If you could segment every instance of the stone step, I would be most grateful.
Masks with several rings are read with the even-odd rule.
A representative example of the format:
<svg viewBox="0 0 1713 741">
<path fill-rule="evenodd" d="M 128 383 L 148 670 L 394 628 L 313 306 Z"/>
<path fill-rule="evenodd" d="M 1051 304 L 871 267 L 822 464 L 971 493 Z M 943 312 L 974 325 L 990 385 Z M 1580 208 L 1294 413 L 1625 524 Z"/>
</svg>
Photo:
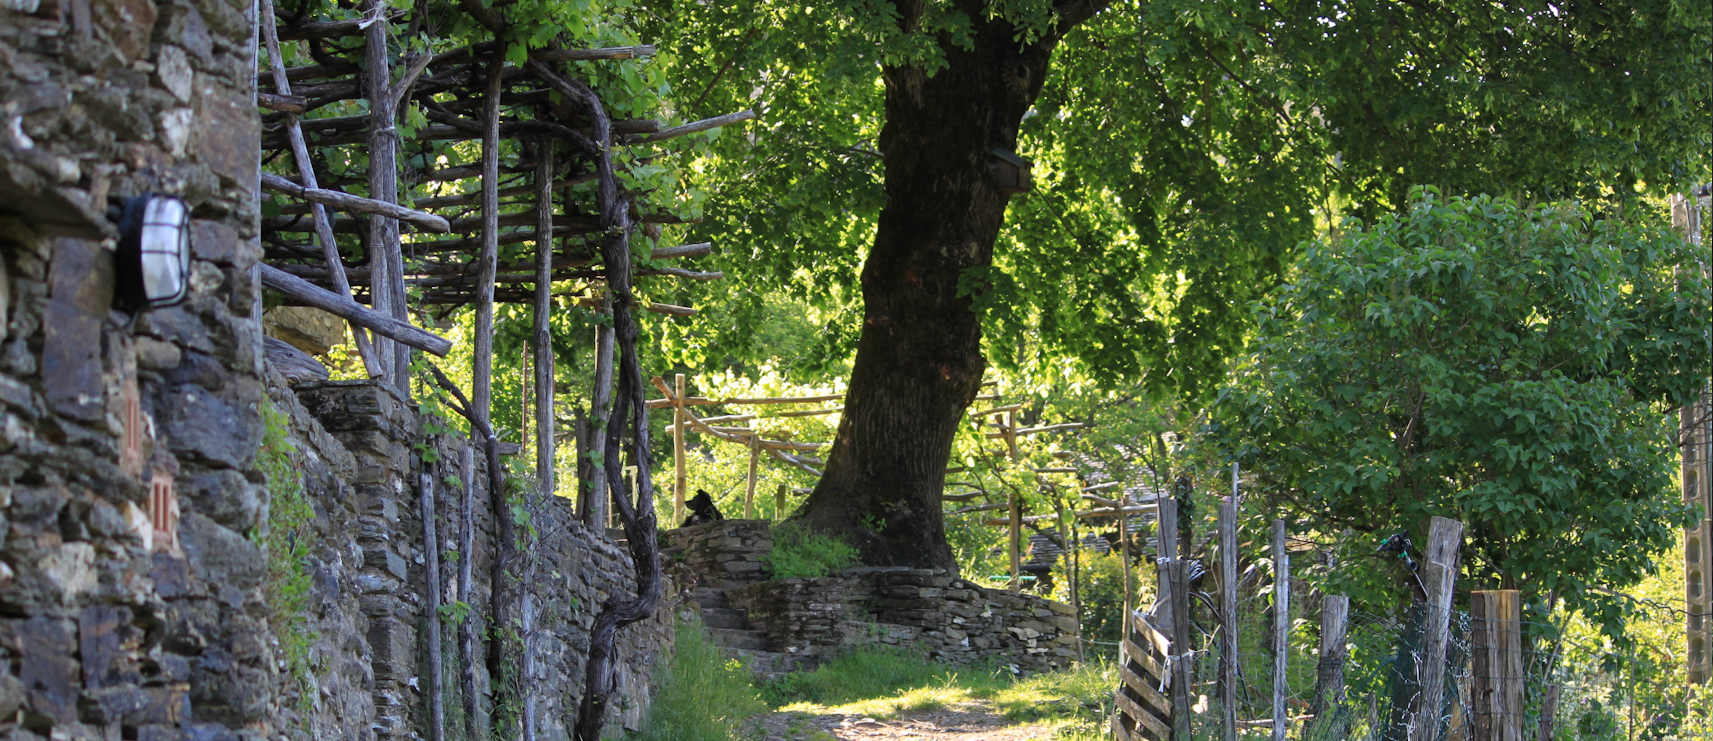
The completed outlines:
<svg viewBox="0 0 1713 741">
<path fill-rule="evenodd" d="M 811 669 L 811 662 L 805 657 L 790 654 L 743 649 L 728 649 L 726 654 L 740 660 L 752 673 L 765 680 L 772 680 L 789 673 Z"/>
<path fill-rule="evenodd" d="M 748 630 L 752 627 L 747 620 L 743 612 L 737 609 L 713 607 L 703 607 L 701 612 L 704 625 L 710 628 L 715 628 L 739 630 Z"/>
<path fill-rule="evenodd" d="M 765 650 L 768 645 L 764 635 L 757 631 L 709 627 L 709 632 L 715 643 L 725 648 L 734 649 Z"/>
<path fill-rule="evenodd" d="M 698 587 L 692 591 L 691 596 L 703 609 L 714 608 L 729 608 L 730 604 L 725 595 L 725 590 L 720 588 Z"/>
</svg>

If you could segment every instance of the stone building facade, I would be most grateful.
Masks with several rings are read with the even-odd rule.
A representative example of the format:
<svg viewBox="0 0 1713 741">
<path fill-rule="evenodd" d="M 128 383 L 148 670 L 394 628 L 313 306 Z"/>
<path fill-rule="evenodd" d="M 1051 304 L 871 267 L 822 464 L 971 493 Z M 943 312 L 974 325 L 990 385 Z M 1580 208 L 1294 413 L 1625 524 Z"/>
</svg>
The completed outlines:
<svg viewBox="0 0 1713 741">
<path fill-rule="evenodd" d="M 433 481 L 486 476 L 456 467 L 458 441 L 429 435 L 408 403 L 373 384 L 312 384 L 293 391 L 267 369 L 262 348 L 257 192 L 260 121 L 254 101 L 255 21 L 250 0 L 0 0 L 0 737 L 11 739 L 125 739 L 424 738 L 428 723 L 423 642 L 428 615 L 418 487 L 429 458 Z M 583 529 L 556 500 L 538 514 L 537 675 L 523 680 L 537 691 L 543 738 L 564 738 L 580 691 L 588 624 L 606 596 L 631 589 L 627 559 L 611 542 Z M 285 665 L 277 621 L 267 603 L 268 557 L 261 544 L 272 495 L 257 462 L 267 404 L 285 413 L 293 454 L 314 512 L 308 551 L 308 678 L 299 678 Z M 106 213 L 113 200 L 147 193 L 177 195 L 190 207 L 190 293 L 182 304 L 133 313 L 115 308 L 114 225 Z M 621 695 L 612 722 L 634 725 L 647 701 L 647 674 L 670 642 L 669 617 L 628 628 L 621 639 Z M 492 554 L 490 525 L 478 516 L 470 619 L 482 621 Z M 434 494 L 442 533 L 456 515 L 461 493 L 446 485 Z M 442 558 L 443 602 L 451 598 L 457 561 Z M 492 686 L 482 670 L 477 691 L 485 697 Z"/>
</svg>

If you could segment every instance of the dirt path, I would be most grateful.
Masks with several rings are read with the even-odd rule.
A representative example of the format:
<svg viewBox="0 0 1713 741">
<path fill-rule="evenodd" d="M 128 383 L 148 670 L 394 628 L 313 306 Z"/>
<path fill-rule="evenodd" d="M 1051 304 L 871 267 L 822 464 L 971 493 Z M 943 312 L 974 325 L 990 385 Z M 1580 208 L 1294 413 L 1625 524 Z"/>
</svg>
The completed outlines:
<svg viewBox="0 0 1713 741">
<path fill-rule="evenodd" d="M 877 739 L 913 739 L 953 741 L 1045 741 L 1053 736 L 1051 729 L 1043 725 L 1012 725 L 1004 718 L 979 704 L 939 710 L 906 712 L 884 718 L 828 713 L 778 712 L 760 716 L 750 728 L 756 741 L 861 741 Z"/>
</svg>

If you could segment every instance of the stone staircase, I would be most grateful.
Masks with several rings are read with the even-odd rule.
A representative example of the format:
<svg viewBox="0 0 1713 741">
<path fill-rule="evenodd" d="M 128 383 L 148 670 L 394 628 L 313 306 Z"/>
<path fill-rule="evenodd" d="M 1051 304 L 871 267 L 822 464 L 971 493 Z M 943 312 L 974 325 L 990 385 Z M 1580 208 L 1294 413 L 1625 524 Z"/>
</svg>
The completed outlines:
<svg viewBox="0 0 1713 741">
<path fill-rule="evenodd" d="M 743 610 L 736 608 L 726 597 L 730 590 L 763 580 L 761 560 L 771 546 L 768 521 L 727 521 L 690 526 L 662 533 L 662 562 L 670 564 L 678 584 L 694 584 L 689 596 L 699 609 L 701 619 L 712 640 L 729 656 L 740 660 L 759 677 L 770 680 L 784 674 L 809 668 L 808 658 L 771 650 L 765 633 L 750 622 Z"/>
</svg>

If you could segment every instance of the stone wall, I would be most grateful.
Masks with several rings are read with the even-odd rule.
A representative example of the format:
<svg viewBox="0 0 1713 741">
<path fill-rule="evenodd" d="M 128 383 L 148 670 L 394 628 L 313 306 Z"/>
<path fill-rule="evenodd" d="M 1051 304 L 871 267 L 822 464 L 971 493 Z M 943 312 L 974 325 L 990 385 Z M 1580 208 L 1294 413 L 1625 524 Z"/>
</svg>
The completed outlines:
<svg viewBox="0 0 1713 741">
<path fill-rule="evenodd" d="M 262 430 L 257 405 L 263 394 L 255 281 L 258 118 L 253 104 L 250 0 L 9 0 L 0 3 L 0 736 L 13 739 L 72 738 L 150 739 L 264 737 L 270 733 L 278 683 L 260 591 L 264 558 L 250 536 L 266 510 L 266 496 L 253 461 Z M 110 199 L 154 191 L 182 196 L 192 209 L 192 292 L 186 303 L 133 316 L 114 310 L 114 229 L 104 216 Z M 175 543 L 149 523 L 151 483 L 172 487 L 179 512 Z"/>
<path fill-rule="evenodd" d="M 478 637 L 487 635 L 494 552 L 494 528 L 483 455 L 472 454 L 473 470 L 461 468 L 463 439 L 432 433 L 413 409 L 384 386 L 365 382 L 328 382 L 297 385 L 298 407 L 291 407 L 293 393 L 274 393 L 294 414 L 293 428 L 316 513 L 317 538 L 310 561 L 313 626 L 311 709 L 299 724 L 311 738 L 384 739 L 421 737 L 429 724 L 426 696 L 430 685 L 426 660 L 428 597 L 420 495 L 425 482 L 432 490 L 440 565 L 440 605 L 458 602 L 458 532 L 463 513 L 464 482 L 472 483 L 471 593 L 466 598 Z M 536 573 L 534 594 L 536 674 L 520 683 L 535 692 L 540 739 L 565 739 L 580 700 L 589 631 L 596 610 L 610 596 L 634 591 L 629 558 L 618 546 L 575 521 L 569 500 L 552 498 L 530 512 Z M 655 616 L 620 632 L 618 690 L 609 724 L 637 728 L 649 702 L 651 673 L 671 647 L 670 599 Z M 442 618 L 441 636 L 448 726 L 461 727 L 459 673 L 466 664 L 474 673 L 480 701 L 476 728 L 488 727 L 487 698 L 494 690 L 487 668 L 486 639 L 480 637 L 468 662 L 458 655 L 455 622 Z"/>
<path fill-rule="evenodd" d="M 254 104 L 251 0 L 0 0 L 0 739 L 138 739 L 417 738 L 426 736 L 422 631 L 428 619 L 417 483 L 426 458 L 431 482 L 486 478 L 455 466 L 457 441 L 425 436 L 418 415 L 403 401 L 369 384 L 323 384 L 292 392 L 264 369 L 257 264 L 259 118 Z M 582 529 L 556 499 L 536 513 L 540 671 L 522 682 L 538 689 L 543 738 L 563 738 L 582 685 L 582 658 L 593 613 L 610 593 L 630 589 L 628 558 L 612 544 Z M 265 599 L 268 559 L 259 538 L 273 503 L 256 455 L 264 434 L 261 408 L 268 397 L 291 421 L 291 440 L 311 503 L 308 682 L 282 671 L 282 648 Z M 150 192 L 177 195 L 191 207 L 192 289 L 184 304 L 132 314 L 115 309 L 114 228 L 105 215 L 111 199 Z M 647 674 L 671 638 L 664 616 L 621 632 L 621 696 L 613 723 L 634 724 L 647 702 Z M 484 617 L 492 552 L 485 490 L 478 511 L 472 620 Z M 453 533 L 462 487 L 436 485 L 440 533 Z M 443 601 L 452 599 L 457 560 L 442 564 Z M 490 688 L 478 653 L 479 693 Z"/>
<path fill-rule="evenodd" d="M 765 580 L 763 564 L 772 542 L 767 521 L 728 520 L 669 531 L 665 536 L 680 583 L 699 581 L 698 587 L 724 590 L 726 598 L 765 634 L 769 651 L 821 659 L 851 647 L 877 645 L 905 647 L 953 665 L 998 661 L 1015 665 L 1020 672 L 1037 672 L 1066 667 L 1076 658 L 1076 623 L 1071 606 L 1038 597 L 985 588 L 944 571 L 897 568 L 858 568 L 820 579 Z"/>
</svg>

